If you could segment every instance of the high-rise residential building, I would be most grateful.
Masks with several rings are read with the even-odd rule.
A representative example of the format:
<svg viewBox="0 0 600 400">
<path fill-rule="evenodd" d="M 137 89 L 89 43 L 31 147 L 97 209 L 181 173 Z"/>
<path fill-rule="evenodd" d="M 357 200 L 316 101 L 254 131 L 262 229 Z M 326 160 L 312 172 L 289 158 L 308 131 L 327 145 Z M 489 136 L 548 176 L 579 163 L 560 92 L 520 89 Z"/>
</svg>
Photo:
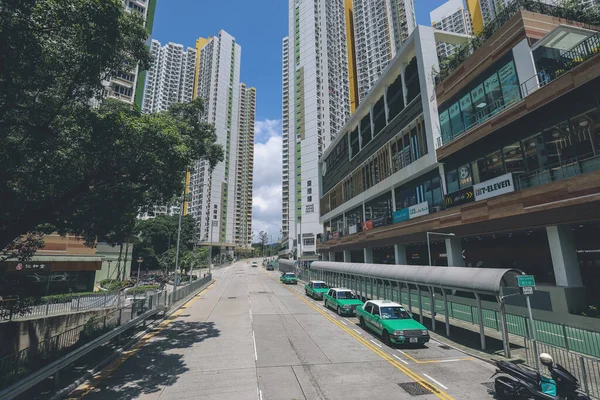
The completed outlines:
<svg viewBox="0 0 600 400">
<path fill-rule="evenodd" d="M 431 23 L 434 28 L 444 31 L 472 35 L 473 33 L 472 25 L 469 13 L 464 7 L 463 0 L 450 0 L 439 7 L 430 12 Z M 456 45 L 443 42 L 437 42 L 437 51 L 440 59 L 446 58 L 454 52 Z"/>
<path fill-rule="evenodd" d="M 190 102 L 193 97 L 196 62 L 196 49 L 188 47 L 186 51 L 183 45 L 170 42 L 163 47 L 158 40 L 152 40 L 151 48 L 152 62 L 152 66 L 147 72 L 147 77 L 142 110 L 145 114 L 167 110 L 171 104 L 181 102 Z"/>
<path fill-rule="evenodd" d="M 286 243 L 289 237 L 290 197 L 290 166 L 289 168 L 290 156 L 289 119 L 289 95 L 290 85 L 289 56 L 289 38 L 285 37 L 282 42 L 282 241 Z"/>
<path fill-rule="evenodd" d="M 416 27 L 416 22 L 414 8 L 414 0 L 353 0 L 352 14 L 353 18 L 354 36 L 358 86 L 359 103 L 365 98 L 370 89 L 379 78 L 391 60 L 396 54 L 404 41 Z"/>
<path fill-rule="evenodd" d="M 252 240 L 252 210 L 253 178 L 254 146 L 254 127 L 256 104 L 256 89 L 252 87 L 248 88 L 243 82 L 240 86 L 240 102 L 239 125 L 237 149 L 235 209 L 235 242 L 236 246 L 244 248 L 251 248 Z"/>
<path fill-rule="evenodd" d="M 222 145 L 224 152 L 224 160 L 218 163 L 212 171 L 206 161 L 200 160 L 196 162 L 190 177 L 190 190 L 191 198 L 187 211 L 195 218 L 197 226 L 197 240 L 202 244 L 212 244 L 220 248 L 222 252 L 232 252 L 237 245 L 246 246 L 251 237 L 251 226 L 248 222 L 251 218 L 251 209 L 248 204 L 252 189 L 251 183 L 240 188 L 244 193 L 241 199 L 236 196 L 238 192 L 236 186 L 239 171 L 244 167 L 251 178 L 253 166 L 249 146 L 253 139 L 253 129 L 255 94 L 255 89 L 240 84 L 241 47 L 231 35 L 222 30 L 216 36 L 209 38 L 199 38 L 196 44 L 197 58 L 194 97 L 204 98 L 205 104 L 204 120 L 214 125 L 217 137 L 217 143 Z M 242 212 L 238 210 L 238 203 L 245 208 L 244 223 L 236 224 L 236 218 Z M 238 166 L 238 154 L 242 152 L 242 166 Z M 237 232 L 238 226 L 243 232 Z"/>
<path fill-rule="evenodd" d="M 116 98 L 120 100 L 132 104 L 135 102 L 141 109 L 142 100 L 144 89 L 145 71 L 140 71 L 137 65 L 130 71 L 120 71 L 117 75 L 112 77 L 107 81 L 104 82 L 106 97 Z M 126 12 L 138 12 L 143 16 L 147 30 L 150 36 L 152 30 L 157 0 L 126 0 L 123 2 Z"/>
<path fill-rule="evenodd" d="M 288 203 L 284 202 L 283 219 L 287 218 L 283 228 L 288 234 L 290 250 L 295 247 L 303 256 L 316 255 L 316 239 L 321 230 L 319 223 L 319 195 L 317 162 L 319 157 L 350 116 L 349 81 L 344 0 L 289 0 L 289 38 L 283 42 L 284 56 L 284 84 L 283 103 L 284 121 L 287 125 L 285 152 L 283 156 L 284 171 L 288 171 L 283 180 L 283 188 L 289 191 Z M 285 75 L 289 78 L 286 92 Z"/>
</svg>

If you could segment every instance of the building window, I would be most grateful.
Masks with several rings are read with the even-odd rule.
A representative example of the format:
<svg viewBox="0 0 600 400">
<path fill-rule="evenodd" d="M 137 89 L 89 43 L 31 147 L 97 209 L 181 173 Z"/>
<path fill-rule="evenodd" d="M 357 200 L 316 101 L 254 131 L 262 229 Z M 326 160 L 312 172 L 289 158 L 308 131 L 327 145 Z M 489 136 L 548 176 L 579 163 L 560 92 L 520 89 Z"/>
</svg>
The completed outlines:
<svg viewBox="0 0 600 400">
<path fill-rule="evenodd" d="M 362 148 L 366 148 L 364 147 L 371 141 L 372 137 L 371 133 L 370 114 L 367 114 L 367 115 L 363 117 L 360 124 L 360 128 L 361 138 Z"/>
<path fill-rule="evenodd" d="M 312 194 L 312 188 L 308 187 L 310 188 L 307 188 L 307 194 Z"/>
<path fill-rule="evenodd" d="M 351 159 L 360 151 L 360 147 L 358 131 L 358 127 L 351 132 L 350 137 L 350 157 Z"/>
<path fill-rule="evenodd" d="M 311 180 L 308 180 L 307 183 L 307 187 L 310 187 L 311 185 Z"/>
<path fill-rule="evenodd" d="M 312 202 L 312 196 L 307 196 L 307 202 Z"/>
</svg>

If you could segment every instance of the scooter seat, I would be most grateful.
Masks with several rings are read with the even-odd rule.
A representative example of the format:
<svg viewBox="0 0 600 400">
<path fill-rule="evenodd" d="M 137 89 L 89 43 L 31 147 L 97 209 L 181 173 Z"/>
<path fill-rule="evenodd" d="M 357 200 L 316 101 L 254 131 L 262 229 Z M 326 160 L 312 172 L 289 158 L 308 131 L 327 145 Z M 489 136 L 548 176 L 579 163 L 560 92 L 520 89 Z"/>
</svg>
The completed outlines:
<svg viewBox="0 0 600 400">
<path fill-rule="evenodd" d="M 527 379 L 535 383 L 539 383 L 541 379 L 541 375 L 537 371 L 521 367 L 515 364 L 509 362 L 503 361 L 498 361 L 497 364 L 500 370 L 510 375 L 517 376 L 521 376 L 525 379 Z"/>
</svg>

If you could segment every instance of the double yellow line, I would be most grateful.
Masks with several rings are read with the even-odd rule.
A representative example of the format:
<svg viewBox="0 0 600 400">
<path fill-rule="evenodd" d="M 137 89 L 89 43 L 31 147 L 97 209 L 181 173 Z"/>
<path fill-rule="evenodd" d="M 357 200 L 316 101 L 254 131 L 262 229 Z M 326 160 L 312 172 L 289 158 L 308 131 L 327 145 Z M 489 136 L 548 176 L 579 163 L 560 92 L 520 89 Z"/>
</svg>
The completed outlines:
<svg viewBox="0 0 600 400">
<path fill-rule="evenodd" d="M 432 392 L 437 398 L 444 400 L 454 400 L 451 396 L 436 387 L 420 376 L 415 372 L 403 365 L 388 354 L 351 329 L 347 327 L 324 311 L 307 300 L 304 297 L 288 287 L 285 288 L 312 308 L 318 312 L 358 341 L 392 365 L 424 388 Z M 277 281 L 271 275 L 267 274 L 272 280 Z M 409 356 L 409 358 L 414 359 Z"/>
<path fill-rule="evenodd" d="M 68 399 L 69 400 L 80 399 L 88 394 L 98 386 L 126 361 L 144 346 L 148 341 L 159 333 L 170 324 L 188 308 L 199 298 L 210 290 L 214 285 L 216 281 L 215 279 L 211 284 L 196 295 L 176 311 L 168 318 L 161 322 L 155 330 L 143 336 L 140 340 L 131 350 L 125 351 L 114 361 L 107 367 L 91 378 L 89 382 L 78 387 Z"/>
</svg>

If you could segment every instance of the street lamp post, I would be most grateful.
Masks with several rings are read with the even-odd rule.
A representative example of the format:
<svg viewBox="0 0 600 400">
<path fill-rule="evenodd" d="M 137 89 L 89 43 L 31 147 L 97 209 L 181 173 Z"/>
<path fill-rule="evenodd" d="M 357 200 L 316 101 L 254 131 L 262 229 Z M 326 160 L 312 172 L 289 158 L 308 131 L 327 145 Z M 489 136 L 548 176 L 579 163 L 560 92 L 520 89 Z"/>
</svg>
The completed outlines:
<svg viewBox="0 0 600 400">
<path fill-rule="evenodd" d="M 136 286 L 139 286 L 140 282 L 140 273 L 141 263 L 143 262 L 143 258 L 141 256 L 137 258 L 138 265 L 137 278 Z"/>
<path fill-rule="evenodd" d="M 430 235 L 436 235 L 441 236 L 452 237 L 456 235 L 453 233 L 444 233 L 430 232 L 426 232 L 427 238 L 427 242 L 428 252 L 429 264 L 427 265 L 432 265 L 431 253 L 430 242 Z"/>
</svg>

